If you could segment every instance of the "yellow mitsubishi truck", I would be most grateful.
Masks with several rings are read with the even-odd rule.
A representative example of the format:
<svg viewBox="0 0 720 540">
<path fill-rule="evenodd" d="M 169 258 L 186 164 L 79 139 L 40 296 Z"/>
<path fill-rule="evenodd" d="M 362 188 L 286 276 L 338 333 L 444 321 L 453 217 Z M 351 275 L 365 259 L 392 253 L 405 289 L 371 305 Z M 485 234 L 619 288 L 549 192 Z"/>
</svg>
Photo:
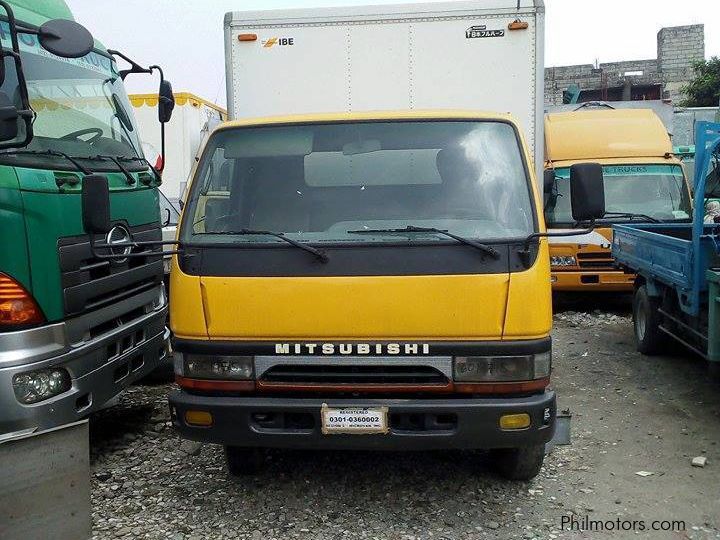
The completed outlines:
<svg viewBox="0 0 720 540">
<path fill-rule="evenodd" d="M 603 165 L 604 193 L 590 193 L 589 197 L 604 198 L 607 213 L 592 233 L 550 239 L 550 249 L 553 289 L 559 291 L 633 291 L 635 276 L 616 267 L 611 254 L 613 224 L 647 222 L 689 223 L 691 216 L 691 198 L 682 163 L 675 157 L 669 135 L 659 117 L 650 109 L 597 109 L 547 114 L 545 120 L 546 159 L 545 180 L 545 216 L 547 225 L 552 231 L 567 232 L 584 227 L 575 223 L 571 211 L 569 179 L 571 165 L 582 162 L 594 162 Z"/>
<path fill-rule="evenodd" d="M 254 470 L 258 447 L 396 449 L 487 448 L 496 451 L 499 471 L 509 478 L 531 478 L 538 473 L 555 424 L 555 395 L 549 389 L 551 366 L 551 312 L 549 256 L 538 191 L 527 152 L 515 123 L 509 117 L 491 114 L 447 112 L 359 113 L 271 118 L 227 123 L 210 137 L 189 190 L 179 235 L 181 253 L 174 258 L 171 273 L 172 322 L 178 390 L 169 397 L 175 426 L 186 438 L 224 444 L 232 473 Z"/>
<path fill-rule="evenodd" d="M 541 0 L 497 0 L 490 5 L 466 2 L 229 13 L 225 20 L 229 114 L 232 119 L 209 136 L 191 180 L 178 234 L 179 246 L 171 268 L 171 320 L 178 389 L 169 398 L 174 426 L 184 438 L 224 445 L 230 474 L 250 473 L 260 464 L 261 448 L 369 449 L 373 450 L 490 449 L 497 458 L 497 471 L 511 479 L 528 479 L 538 474 L 555 425 L 556 399 L 551 389 L 551 292 L 549 258 L 539 178 L 542 174 L 543 9 Z M 603 176 L 599 165 L 573 167 L 573 213 L 582 222 L 604 214 L 604 210 L 582 195 L 597 190 Z M 367 54 L 382 43 L 383 54 Z"/>
</svg>

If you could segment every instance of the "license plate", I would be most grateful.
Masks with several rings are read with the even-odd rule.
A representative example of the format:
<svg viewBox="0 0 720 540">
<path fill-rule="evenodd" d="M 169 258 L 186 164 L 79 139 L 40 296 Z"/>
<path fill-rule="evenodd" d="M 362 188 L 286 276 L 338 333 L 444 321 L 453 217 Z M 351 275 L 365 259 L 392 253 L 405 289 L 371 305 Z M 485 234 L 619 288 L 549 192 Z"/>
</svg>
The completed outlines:
<svg viewBox="0 0 720 540">
<path fill-rule="evenodd" d="M 322 425 L 322 434 L 386 434 L 388 431 L 388 424 L 387 420 L 388 412 L 388 407 L 357 407 L 333 408 L 323 404 L 321 411 Z"/>
</svg>

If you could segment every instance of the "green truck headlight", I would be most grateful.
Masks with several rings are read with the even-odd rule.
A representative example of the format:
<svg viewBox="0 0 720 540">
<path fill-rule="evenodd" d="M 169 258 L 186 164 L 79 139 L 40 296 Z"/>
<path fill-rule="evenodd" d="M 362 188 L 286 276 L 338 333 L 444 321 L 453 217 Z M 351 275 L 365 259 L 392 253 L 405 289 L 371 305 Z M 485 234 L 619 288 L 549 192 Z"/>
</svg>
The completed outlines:
<svg viewBox="0 0 720 540">
<path fill-rule="evenodd" d="M 184 376 L 189 378 L 202 379 L 227 380 L 252 380 L 254 377 L 254 360 L 252 356 L 225 356 L 186 354 L 183 358 Z"/>
<path fill-rule="evenodd" d="M 69 390 L 72 386 L 70 374 L 63 368 L 52 368 L 54 369 L 41 370 L 17 374 L 13 377 L 12 384 L 17 399 L 21 404 L 30 405 L 38 403 L 59 395 Z"/>
<path fill-rule="evenodd" d="M 551 355 L 549 351 L 535 355 L 515 356 L 488 356 L 454 357 L 454 380 L 458 382 L 515 382 L 536 380 L 549 377 L 551 370 Z"/>
</svg>

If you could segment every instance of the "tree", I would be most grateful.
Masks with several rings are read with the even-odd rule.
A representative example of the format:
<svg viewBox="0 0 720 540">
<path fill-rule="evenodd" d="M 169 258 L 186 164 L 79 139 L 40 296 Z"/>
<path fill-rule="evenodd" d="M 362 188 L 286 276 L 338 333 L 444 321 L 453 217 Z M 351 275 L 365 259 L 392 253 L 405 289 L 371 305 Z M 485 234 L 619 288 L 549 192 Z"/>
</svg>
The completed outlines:
<svg viewBox="0 0 720 540">
<path fill-rule="evenodd" d="M 680 105 L 687 107 L 716 107 L 720 102 L 720 57 L 713 57 L 707 61 L 702 60 L 694 62 L 693 67 L 694 75 L 694 79 L 682 89 L 683 93 L 688 97 Z"/>
</svg>

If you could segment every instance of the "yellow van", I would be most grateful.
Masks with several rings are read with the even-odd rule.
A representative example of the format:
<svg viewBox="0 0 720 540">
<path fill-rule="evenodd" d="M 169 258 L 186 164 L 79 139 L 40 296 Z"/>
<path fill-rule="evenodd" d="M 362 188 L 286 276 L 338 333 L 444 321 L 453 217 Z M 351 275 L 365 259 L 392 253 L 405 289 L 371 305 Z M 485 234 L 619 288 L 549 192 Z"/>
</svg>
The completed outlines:
<svg viewBox="0 0 720 540">
<path fill-rule="evenodd" d="M 603 165 L 604 192 L 596 195 L 604 198 L 607 213 L 592 233 L 550 239 L 550 249 L 553 289 L 560 291 L 633 291 L 634 276 L 616 268 L 611 253 L 613 223 L 640 222 L 682 222 L 691 220 L 691 197 L 682 164 L 674 155 L 669 135 L 660 119 L 653 111 L 644 109 L 598 109 L 546 114 L 545 122 L 546 153 L 545 182 L 545 215 L 547 226 L 554 232 L 567 232 L 584 227 L 573 220 L 570 201 L 570 167 L 577 163 L 593 162 Z"/>
<path fill-rule="evenodd" d="M 509 478 L 531 478 L 539 471 L 555 422 L 555 394 L 549 389 L 551 366 L 551 307 L 549 253 L 534 170 L 517 125 L 510 117 L 482 113 L 416 111 L 395 113 L 347 113 L 270 118 L 226 123 L 210 137 L 193 178 L 180 227 L 180 255 L 174 257 L 171 275 L 171 315 L 179 390 L 170 395 L 174 423 L 183 437 L 224 445 L 231 474 L 250 472 L 257 466 L 257 448 L 409 449 L 482 448 L 494 450 L 500 471 Z"/>
</svg>

